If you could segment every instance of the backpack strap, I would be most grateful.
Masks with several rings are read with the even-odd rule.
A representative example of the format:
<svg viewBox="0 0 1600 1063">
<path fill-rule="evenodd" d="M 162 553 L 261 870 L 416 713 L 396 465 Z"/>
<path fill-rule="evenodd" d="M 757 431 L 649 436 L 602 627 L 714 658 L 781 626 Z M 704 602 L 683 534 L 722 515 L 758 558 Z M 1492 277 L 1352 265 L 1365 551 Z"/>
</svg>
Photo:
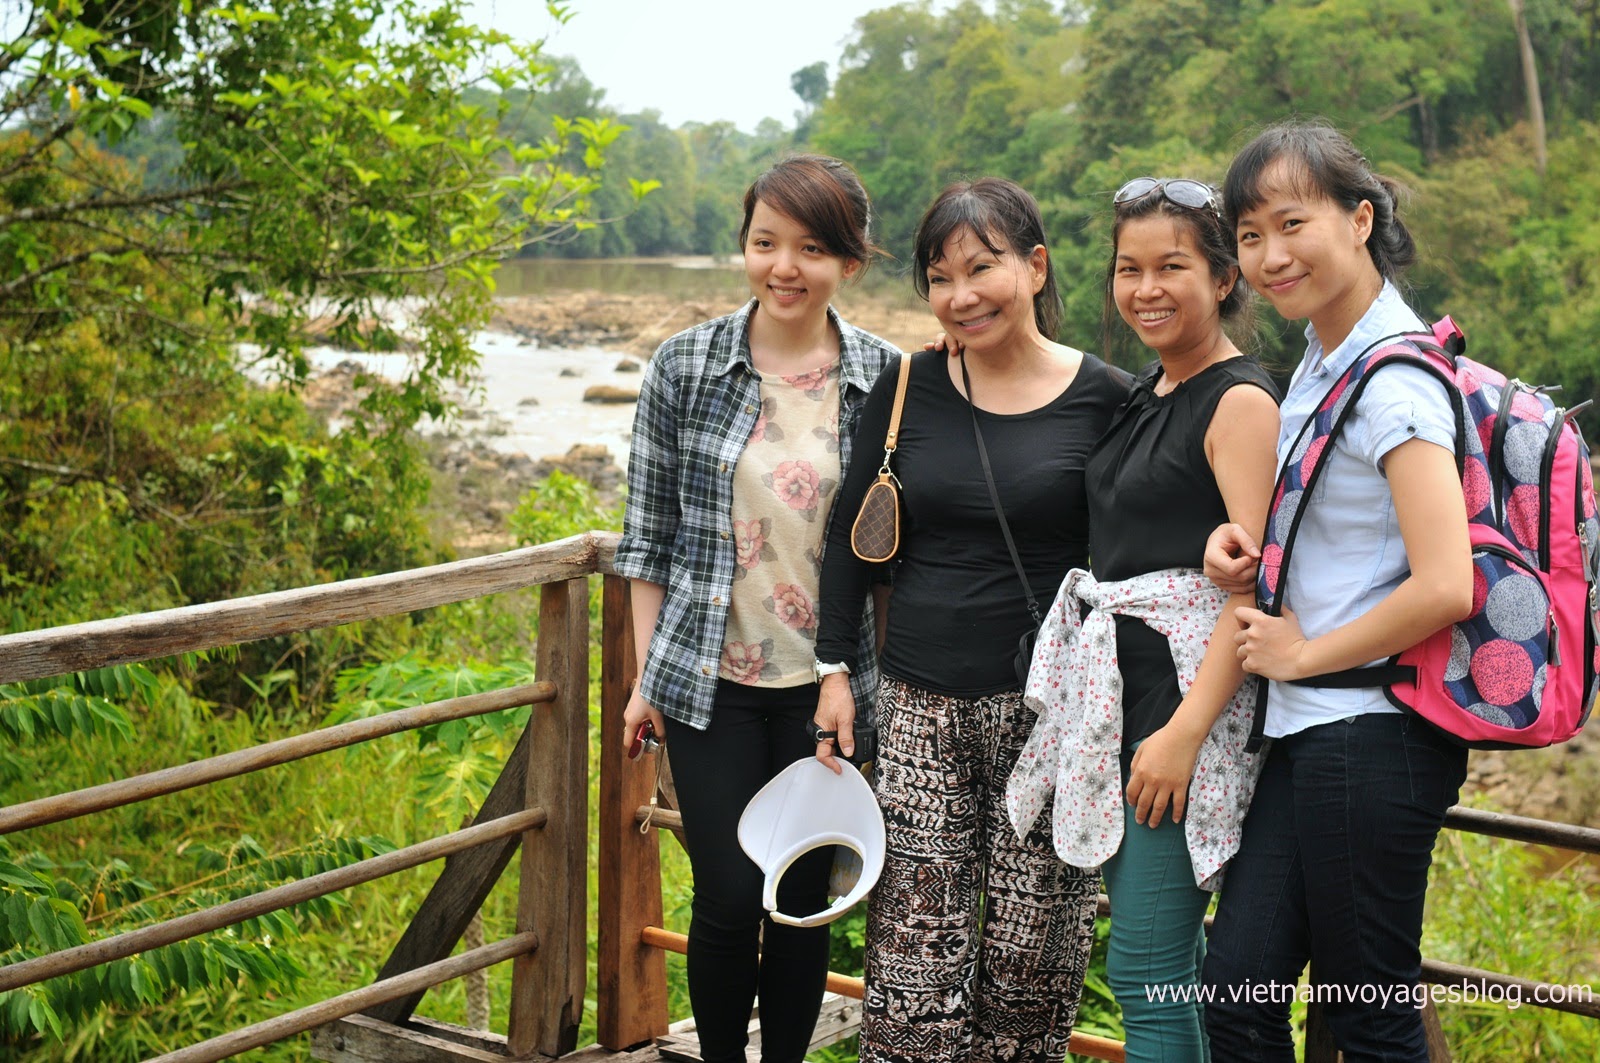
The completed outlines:
<svg viewBox="0 0 1600 1063">
<path fill-rule="evenodd" d="M 1465 403 L 1454 381 L 1454 357 L 1449 350 L 1465 350 L 1465 337 L 1447 316 L 1428 334 L 1401 334 L 1380 339 L 1368 347 L 1329 388 L 1301 430 L 1280 469 L 1267 522 L 1257 590 L 1258 607 L 1271 616 L 1282 615 L 1282 593 L 1295 542 L 1308 504 L 1328 463 L 1324 459 L 1334 447 L 1374 372 L 1390 364 L 1407 364 L 1423 368 L 1446 385 L 1457 423 L 1455 455 L 1458 476 L 1463 473 L 1466 457 L 1465 433 L 1467 429 Z M 1346 670 L 1360 675 L 1333 673 L 1297 681 L 1297 685 L 1368 687 L 1403 681 L 1375 668 Z M 1258 676 L 1255 716 L 1247 749 L 1255 751 L 1263 742 L 1268 680 Z M 1287 506 L 1287 522 L 1281 515 Z"/>
</svg>

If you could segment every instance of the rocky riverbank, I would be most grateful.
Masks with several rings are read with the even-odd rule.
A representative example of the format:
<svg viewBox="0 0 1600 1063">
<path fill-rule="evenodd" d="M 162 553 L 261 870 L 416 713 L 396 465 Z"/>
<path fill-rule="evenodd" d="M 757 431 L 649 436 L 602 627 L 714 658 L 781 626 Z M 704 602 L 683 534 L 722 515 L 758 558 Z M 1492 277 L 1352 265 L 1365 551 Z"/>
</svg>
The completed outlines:
<svg viewBox="0 0 1600 1063">
<path fill-rule="evenodd" d="M 581 291 L 499 299 L 489 326 L 491 331 L 504 332 L 541 347 L 598 348 L 648 358 L 661 343 L 676 332 L 737 308 L 704 300 L 681 300 L 654 293 L 625 294 L 595 291 Z M 839 294 L 838 307 L 847 320 L 886 339 L 903 349 L 916 349 L 939 329 L 936 321 L 924 305 L 910 306 L 901 292 L 899 298 L 868 295 L 846 289 Z"/>
</svg>

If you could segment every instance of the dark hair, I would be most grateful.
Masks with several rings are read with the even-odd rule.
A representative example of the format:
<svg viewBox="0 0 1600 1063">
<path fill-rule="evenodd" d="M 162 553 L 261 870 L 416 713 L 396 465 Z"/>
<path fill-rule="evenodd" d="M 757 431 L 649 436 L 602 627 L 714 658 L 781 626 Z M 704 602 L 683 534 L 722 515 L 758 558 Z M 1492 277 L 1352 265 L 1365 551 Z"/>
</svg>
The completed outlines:
<svg viewBox="0 0 1600 1063">
<path fill-rule="evenodd" d="M 738 236 L 740 249 L 745 247 L 756 202 L 760 201 L 797 222 L 831 254 L 869 266 L 873 256 L 883 252 L 870 241 L 871 209 L 868 196 L 856 172 L 840 159 L 818 154 L 801 154 L 784 158 L 757 177 L 746 191 L 743 203 L 743 220 Z"/>
<path fill-rule="evenodd" d="M 1231 274 L 1235 279 L 1229 293 L 1219 304 L 1220 319 L 1230 324 L 1235 344 L 1241 343 L 1254 333 L 1254 294 L 1239 272 L 1234 233 L 1212 209 L 1190 208 L 1174 202 L 1158 192 L 1152 192 L 1126 204 L 1115 205 L 1110 254 L 1105 276 L 1102 321 L 1103 349 L 1108 352 L 1114 349 L 1114 325 L 1120 318 L 1114 295 L 1117 256 L 1123 224 L 1128 221 L 1160 215 L 1186 226 L 1208 266 L 1212 278 L 1219 283 L 1226 281 Z"/>
<path fill-rule="evenodd" d="M 1046 245 L 1039 205 L 1028 192 L 1007 179 L 988 177 L 972 182 L 961 182 L 946 187 L 923 215 L 916 232 L 914 244 L 913 280 L 917 293 L 926 301 L 929 297 L 928 268 L 942 257 L 944 244 L 956 231 L 967 227 L 990 252 L 1000 255 L 1008 250 L 1025 257 L 1037 246 Z M 1057 288 L 1053 264 L 1047 253 L 1045 284 L 1033 298 L 1035 323 L 1044 337 L 1054 340 L 1064 307 Z"/>
<path fill-rule="evenodd" d="M 1320 196 L 1335 203 L 1347 212 L 1354 211 L 1364 199 L 1373 207 L 1373 228 L 1365 246 L 1381 276 L 1392 281 L 1417 259 L 1415 241 L 1397 214 L 1398 203 L 1405 190 L 1395 181 L 1373 172 L 1364 156 L 1347 137 L 1327 123 L 1290 121 L 1272 125 L 1255 137 L 1232 161 L 1225 180 L 1223 192 L 1224 217 L 1233 229 L 1239 216 L 1263 203 L 1262 177 L 1274 162 L 1284 159 L 1291 188 L 1296 194 Z"/>
</svg>

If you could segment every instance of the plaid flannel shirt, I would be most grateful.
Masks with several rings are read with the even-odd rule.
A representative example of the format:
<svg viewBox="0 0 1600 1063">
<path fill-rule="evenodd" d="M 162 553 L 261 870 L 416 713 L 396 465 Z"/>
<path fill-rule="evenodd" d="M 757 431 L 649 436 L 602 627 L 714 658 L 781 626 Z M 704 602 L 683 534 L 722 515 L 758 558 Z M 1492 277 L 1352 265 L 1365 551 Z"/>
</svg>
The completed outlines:
<svg viewBox="0 0 1600 1063">
<path fill-rule="evenodd" d="M 731 513 L 734 470 L 760 413 L 760 382 L 748 346 L 748 323 L 756 301 L 736 312 L 673 335 L 658 349 L 643 378 L 630 449 L 624 533 L 614 561 L 618 574 L 664 585 L 665 597 L 649 646 L 641 681 L 642 696 L 665 715 L 702 730 L 710 723 L 736 559 Z M 843 321 L 830 306 L 828 316 L 841 335 L 840 424 L 841 475 L 848 470 L 857 416 L 876 377 L 898 351 L 886 342 Z M 878 681 L 871 604 L 862 617 L 858 674 L 850 675 L 860 719 L 869 719 Z"/>
</svg>

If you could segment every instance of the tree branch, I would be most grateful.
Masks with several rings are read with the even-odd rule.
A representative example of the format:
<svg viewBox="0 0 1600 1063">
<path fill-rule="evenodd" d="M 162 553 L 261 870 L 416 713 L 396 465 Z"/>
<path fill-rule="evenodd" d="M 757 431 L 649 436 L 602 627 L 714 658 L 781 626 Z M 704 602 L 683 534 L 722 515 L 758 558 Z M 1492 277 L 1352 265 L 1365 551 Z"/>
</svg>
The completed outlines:
<svg viewBox="0 0 1600 1063">
<path fill-rule="evenodd" d="M 137 196 L 112 197 L 108 196 L 90 196 L 63 203 L 20 210 L 8 215 L 0 215 L 0 228 L 19 224 L 56 221 L 76 212 L 106 210 L 130 210 L 177 202 L 197 200 L 210 200 L 222 194 L 247 187 L 248 182 L 237 180 L 217 183 L 203 187 L 166 192 L 155 192 Z"/>
<path fill-rule="evenodd" d="M 113 255 L 141 249 L 131 243 L 115 248 L 94 248 L 72 254 L 47 265 L 18 276 L 0 286 L 0 297 L 8 296 L 20 289 L 43 277 L 78 264 L 102 253 Z"/>
<path fill-rule="evenodd" d="M 17 40 L 32 36 L 36 37 L 41 33 L 45 25 L 43 18 L 38 15 L 39 7 L 38 2 L 33 2 L 29 15 L 25 21 L 26 29 L 18 35 Z M 0 52 L 0 77 L 4 76 L 15 62 L 24 56 L 26 52 L 9 49 Z M 15 39 L 11 44 L 15 45 Z"/>
<path fill-rule="evenodd" d="M 70 132 L 78 125 L 78 112 L 70 112 L 29 150 L 21 155 L 12 165 L 0 174 L 0 180 L 4 180 L 29 167 L 37 157 Z"/>
</svg>

